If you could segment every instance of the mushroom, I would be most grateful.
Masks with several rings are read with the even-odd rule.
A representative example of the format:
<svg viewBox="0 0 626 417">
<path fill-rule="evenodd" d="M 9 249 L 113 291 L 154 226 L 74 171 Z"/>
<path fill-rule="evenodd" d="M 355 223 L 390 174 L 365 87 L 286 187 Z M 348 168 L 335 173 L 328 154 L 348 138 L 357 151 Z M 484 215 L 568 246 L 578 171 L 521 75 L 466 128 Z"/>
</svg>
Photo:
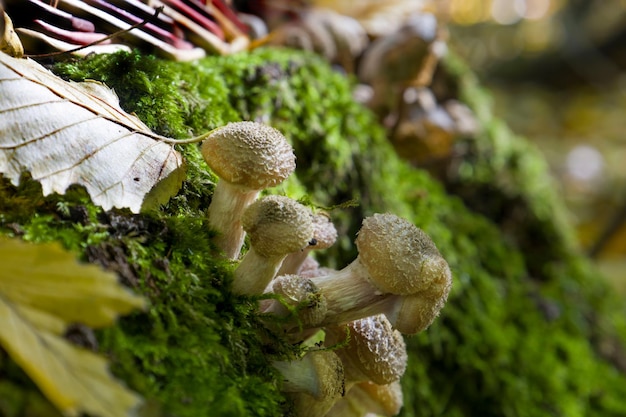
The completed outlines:
<svg viewBox="0 0 626 417">
<path fill-rule="evenodd" d="M 275 195 L 271 195 L 263 198 L 253 203 L 246 209 L 242 217 L 242 225 L 250 239 L 250 248 L 234 271 L 233 292 L 246 295 L 261 294 L 275 276 L 284 258 L 290 253 L 301 250 L 307 246 L 313 238 L 312 213 L 310 209 L 287 197 Z"/>
<path fill-rule="evenodd" d="M 218 234 L 215 242 L 228 259 L 237 259 L 245 237 L 241 222 L 241 217 L 245 209 L 256 200 L 260 190 L 278 185 L 288 177 L 295 169 L 295 158 L 292 147 L 288 143 L 285 137 L 277 130 L 269 126 L 254 122 L 235 122 L 212 131 L 203 142 L 201 149 L 202 155 L 209 166 L 220 179 L 215 188 L 212 201 L 208 210 L 209 224 Z"/>
<path fill-rule="evenodd" d="M 281 299 L 268 299 L 260 301 L 260 312 L 286 319 L 280 323 L 280 328 L 283 332 L 288 333 L 298 328 L 312 328 L 317 327 L 324 317 L 326 313 L 326 300 L 320 293 L 316 285 L 309 279 L 295 275 L 279 276 L 272 281 L 268 288 L 268 292 L 278 295 Z"/>
<path fill-rule="evenodd" d="M 390 384 L 399 380 L 405 371 L 407 363 L 407 352 L 403 337 L 398 331 L 393 329 L 391 325 L 383 314 L 352 321 L 346 325 L 336 325 L 325 328 L 325 343 L 327 347 L 332 348 L 342 362 L 346 392 L 350 392 L 353 387 L 359 383 L 368 381 L 380 385 Z"/>
<path fill-rule="evenodd" d="M 381 385 L 390 383 L 399 380 L 405 371 L 407 363 L 407 354 L 405 342 L 400 332 L 392 328 L 391 324 L 384 315 L 379 314 L 350 322 L 346 325 L 338 325 L 325 328 L 325 342 L 326 346 L 339 345 L 347 339 L 346 345 L 334 350 L 342 361 L 344 369 L 347 389 L 359 382 L 370 381 Z"/>
<path fill-rule="evenodd" d="M 278 275 L 296 274 L 300 272 L 301 267 L 312 250 L 319 250 L 328 248 L 337 240 L 337 230 L 329 217 L 326 213 L 320 212 L 313 215 L 313 221 L 314 235 L 313 233 L 314 244 L 309 245 L 301 251 L 290 253 L 284 260 L 277 274 Z"/>
<path fill-rule="evenodd" d="M 385 385 L 379 385 L 369 381 L 365 381 L 355 385 L 347 391 L 345 396 L 337 401 L 324 417 L 364 417 L 372 414 L 377 416 L 388 417 L 396 416 L 401 410 L 403 403 L 403 395 L 400 382 L 396 381 Z"/>
<path fill-rule="evenodd" d="M 302 358 L 296 361 L 281 361 L 272 363 L 281 374 L 283 379 L 282 391 L 288 393 L 289 398 L 293 401 L 294 415 L 301 417 L 319 417 L 324 415 L 337 400 L 343 396 L 345 391 L 343 366 L 341 360 L 334 352 L 326 350 L 308 351 Z"/>
<path fill-rule="evenodd" d="M 328 311 L 322 325 L 346 323 L 361 318 L 383 313 L 400 332 L 412 334 L 429 326 L 436 317 L 446 300 L 451 286 L 451 273 L 449 267 L 428 235 L 408 221 L 391 214 L 376 214 L 365 219 L 355 241 L 359 254 L 353 262 L 340 271 L 312 279 L 326 298 Z"/>
</svg>

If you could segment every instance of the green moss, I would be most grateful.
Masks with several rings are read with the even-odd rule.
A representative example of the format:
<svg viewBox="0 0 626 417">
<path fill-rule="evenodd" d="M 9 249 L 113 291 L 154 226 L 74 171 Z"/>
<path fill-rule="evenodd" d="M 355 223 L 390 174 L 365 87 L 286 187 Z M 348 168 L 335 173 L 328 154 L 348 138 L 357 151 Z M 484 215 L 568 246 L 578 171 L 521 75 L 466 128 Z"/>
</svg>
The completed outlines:
<svg viewBox="0 0 626 417">
<path fill-rule="evenodd" d="M 406 401 L 403 416 L 584 416 L 589 415 L 620 416 L 626 411 L 626 379 L 598 354 L 596 341 L 620 335 L 614 320 L 621 312 L 604 287 L 593 278 L 594 270 L 573 250 L 555 198 L 545 183 L 545 167 L 538 154 L 491 116 L 484 94 L 460 68 L 454 75 L 485 126 L 484 135 L 471 144 L 473 151 L 462 164 L 456 190 L 465 200 L 449 195 L 439 182 L 399 161 L 372 114 L 351 100 L 351 83 L 314 55 L 286 50 L 264 49 L 225 57 L 210 57 L 195 63 L 173 63 L 133 54 L 93 57 L 54 68 L 65 77 L 102 79 L 117 91 L 124 108 L 135 113 L 157 132 L 178 138 L 199 134 L 235 119 L 266 121 L 285 133 L 298 155 L 296 176 L 276 191 L 329 207 L 355 199 L 360 205 L 331 211 L 343 240 L 320 258 L 326 265 L 340 267 L 355 258 L 353 239 L 363 217 L 374 212 L 391 211 L 414 222 L 432 237 L 454 271 L 454 289 L 440 318 L 425 333 L 409 338 L 410 364 L 403 382 Z M 150 311 L 122 319 L 117 326 L 97 333 L 103 351 L 111 357 L 115 372 L 165 415 L 278 416 L 287 410 L 269 359 L 294 355 L 296 350 L 264 330 L 250 300 L 233 296 L 228 288 L 233 265 L 217 260 L 204 214 L 216 180 L 203 164 L 196 145 L 179 146 L 189 163 L 188 177 L 179 193 L 166 205 L 153 212 L 135 216 L 123 211 L 103 212 L 89 203 L 83 191 L 76 188 L 66 195 L 42 198 L 36 184 L 26 179 L 18 189 L 0 182 L 0 230 L 33 241 L 60 240 L 84 259 L 115 269 L 126 284 L 151 297 Z M 498 226 L 502 219 L 477 205 L 475 196 L 492 199 L 495 208 L 522 202 L 531 215 L 528 229 L 503 232 Z M 542 258 L 527 248 L 536 237 L 546 250 Z M 460 193 L 462 183 L 475 194 Z M 539 270 L 543 280 L 529 280 Z"/>
</svg>

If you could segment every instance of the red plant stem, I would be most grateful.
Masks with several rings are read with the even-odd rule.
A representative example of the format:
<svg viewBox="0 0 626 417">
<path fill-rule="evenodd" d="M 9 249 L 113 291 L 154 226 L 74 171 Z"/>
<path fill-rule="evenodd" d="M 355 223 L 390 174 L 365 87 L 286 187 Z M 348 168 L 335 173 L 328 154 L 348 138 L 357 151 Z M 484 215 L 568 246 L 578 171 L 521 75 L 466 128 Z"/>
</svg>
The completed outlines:
<svg viewBox="0 0 626 417">
<path fill-rule="evenodd" d="M 193 49 L 194 46 L 190 43 L 182 39 L 175 36 L 171 33 L 151 23 L 147 23 L 142 27 L 145 31 L 150 33 L 159 39 L 179 49 L 188 50 Z M 143 20 L 135 15 L 104 0 L 84 0 L 93 6 L 105 11 L 129 23 L 134 24 L 142 22 Z"/>
<path fill-rule="evenodd" d="M 211 3 L 220 11 L 232 22 L 236 25 L 238 29 L 245 33 L 249 32 L 248 31 L 248 27 L 239 19 L 237 15 L 232 8 L 221 0 L 202 0 L 206 4 Z"/>
<path fill-rule="evenodd" d="M 163 0 L 163 2 L 178 10 L 181 13 L 185 15 L 194 21 L 201 26 L 208 30 L 219 38 L 219 39 L 224 40 L 225 38 L 224 34 L 222 30 L 215 22 L 210 19 L 186 4 L 179 0 Z"/>
<path fill-rule="evenodd" d="M 99 41 L 100 44 L 104 44 L 111 43 L 111 40 L 101 41 L 108 36 L 106 34 L 90 32 L 71 31 L 57 27 L 37 18 L 34 23 L 46 32 L 61 40 L 67 41 L 77 45 L 85 45 Z"/>
</svg>

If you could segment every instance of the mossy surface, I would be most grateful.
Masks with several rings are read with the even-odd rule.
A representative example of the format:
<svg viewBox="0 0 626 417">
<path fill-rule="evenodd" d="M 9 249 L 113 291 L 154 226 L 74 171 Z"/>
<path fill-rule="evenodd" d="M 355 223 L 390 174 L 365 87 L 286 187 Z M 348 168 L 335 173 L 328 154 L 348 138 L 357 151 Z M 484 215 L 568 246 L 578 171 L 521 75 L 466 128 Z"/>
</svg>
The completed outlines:
<svg viewBox="0 0 626 417">
<path fill-rule="evenodd" d="M 476 139 L 474 159 L 468 159 L 457 184 L 480 184 L 482 193 L 490 187 L 496 195 L 527 202 L 537 220 L 534 231 L 545 245 L 556 235 L 548 257 L 536 258 L 517 236 L 488 219 L 489 211 L 473 212 L 426 173 L 409 167 L 397 158 L 371 113 L 351 100 L 351 83 L 314 55 L 287 50 L 262 49 L 250 53 L 204 59 L 197 63 L 173 63 L 134 54 L 99 56 L 56 66 L 55 72 L 75 80 L 90 78 L 104 81 L 118 92 L 123 108 L 135 113 L 155 131 L 177 139 L 197 135 L 233 120 L 255 120 L 269 123 L 285 133 L 298 155 L 296 176 L 274 191 L 329 207 L 355 199 L 359 206 L 330 211 L 342 237 L 338 245 L 318 258 L 326 265 L 340 267 L 352 260 L 356 253 L 352 242 L 363 217 L 375 212 L 391 211 L 414 222 L 431 236 L 454 271 L 454 288 L 442 315 L 426 332 L 408 339 L 411 361 L 403 381 L 405 399 L 404 416 L 620 416 L 626 414 L 626 378 L 601 354 L 598 341 L 620 341 L 619 306 L 569 242 L 567 227 L 559 218 L 558 201 L 542 197 L 551 190 L 536 188 L 545 172 L 539 155 L 527 150 L 490 116 L 488 107 L 470 86 L 465 89 L 489 135 Z M 159 415 L 202 416 L 278 416 L 288 411 L 269 360 L 289 357 L 297 351 L 263 329 L 251 300 L 231 295 L 228 285 L 234 265 L 217 260 L 204 214 L 216 180 L 200 159 L 197 145 L 178 146 L 188 161 L 188 180 L 168 204 L 152 212 L 134 216 L 124 211 L 104 212 L 91 204 L 83 191 L 77 188 L 64 196 L 41 197 L 37 184 L 27 179 L 17 188 L 3 182 L 0 188 L 0 231 L 32 241 L 58 240 L 82 258 L 118 271 L 125 283 L 150 297 L 151 310 L 122 319 L 117 326 L 97 333 L 101 350 L 110 356 L 115 373 L 146 398 Z M 0 380 L 20 381 L 1 361 Z M 498 139 L 517 151 L 499 153 Z M 462 86 L 466 75 L 460 68 L 454 76 Z M 536 173 L 529 184 L 522 181 L 528 172 Z M 530 279 L 536 271 L 543 271 L 542 280 Z"/>
</svg>

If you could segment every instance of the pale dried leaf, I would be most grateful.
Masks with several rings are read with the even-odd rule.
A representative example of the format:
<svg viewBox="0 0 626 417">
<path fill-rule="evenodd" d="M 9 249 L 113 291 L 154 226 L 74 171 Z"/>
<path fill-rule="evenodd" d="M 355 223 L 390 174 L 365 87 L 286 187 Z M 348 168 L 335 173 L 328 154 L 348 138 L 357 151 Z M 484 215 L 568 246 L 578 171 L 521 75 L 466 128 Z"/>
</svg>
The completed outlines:
<svg viewBox="0 0 626 417">
<path fill-rule="evenodd" d="M 120 108 L 114 93 L 103 85 L 96 83 L 69 83 L 57 77 L 32 60 L 13 58 L 0 52 L 0 172 L 17 185 L 23 172 L 29 172 L 33 178 L 41 183 L 44 196 L 55 192 L 63 194 L 70 185 L 77 184 L 84 186 L 94 202 L 107 210 L 113 207 L 127 208 L 136 213 L 144 207 L 167 201 L 179 188 L 184 177 L 183 158 L 161 137 L 153 133 L 136 117 L 125 112 Z"/>
<path fill-rule="evenodd" d="M 95 416 L 114 417 L 130 415 L 140 402 L 140 398 L 120 384 L 111 376 L 105 359 L 91 352 L 72 345 L 60 336 L 68 323 L 78 322 L 98 326 L 111 325 L 118 315 L 144 305 L 143 299 L 130 293 L 118 284 L 115 275 L 105 272 L 93 265 L 79 265 L 72 256 L 55 245 L 32 245 L 16 240 L 0 239 L 0 259 L 4 260 L 0 275 L 0 345 L 39 387 L 44 395 L 65 415 L 76 415 L 85 412 Z"/>
</svg>

